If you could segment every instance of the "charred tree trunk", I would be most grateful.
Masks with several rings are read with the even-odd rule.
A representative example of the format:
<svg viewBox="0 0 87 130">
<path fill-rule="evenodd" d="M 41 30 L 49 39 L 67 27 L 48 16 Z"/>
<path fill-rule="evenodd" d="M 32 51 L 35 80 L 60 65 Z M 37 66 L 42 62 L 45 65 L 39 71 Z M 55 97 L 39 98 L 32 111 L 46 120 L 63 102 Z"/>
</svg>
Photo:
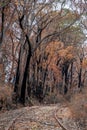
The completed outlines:
<svg viewBox="0 0 87 130">
<path fill-rule="evenodd" d="M 68 63 L 64 63 L 62 70 L 62 74 L 64 83 L 64 94 L 67 94 L 68 90 L 68 72 L 69 64 Z"/>
<path fill-rule="evenodd" d="M 65 95 L 68 91 L 68 65 L 66 65 L 65 68 L 65 82 L 64 89 L 64 93 Z"/>
<path fill-rule="evenodd" d="M 28 35 L 25 33 L 23 25 L 24 16 L 23 14 L 20 18 L 19 16 L 19 24 L 22 31 L 22 35 L 23 34 L 21 38 L 22 38 L 21 48 L 20 50 L 18 64 L 16 75 L 16 78 L 14 90 L 16 92 L 17 98 L 20 102 L 24 104 L 25 102 L 26 88 L 27 84 L 27 80 L 29 76 L 29 67 L 31 56 L 31 46 Z"/>
<path fill-rule="evenodd" d="M 82 77 L 82 68 L 80 68 L 80 71 L 78 75 L 78 88 L 81 88 L 82 80 L 81 75 Z"/>
<path fill-rule="evenodd" d="M 16 92 L 18 100 L 22 103 L 25 103 L 25 98 L 26 90 L 27 80 L 29 71 L 29 67 L 31 56 L 31 49 L 30 42 L 27 35 L 26 36 L 26 37 L 24 45 L 26 48 L 27 49 L 26 54 L 23 60 L 22 59 L 22 64 L 21 61 L 22 57 L 23 59 L 22 55 L 23 56 L 22 52 L 21 52 L 23 48 L 23 51 L 25 51 L 22 45 L 19 55 L 18 65 L 16 74 L 16 78 L 14 90 Z M 25 62 L 24 65 L 25 63 L 24 68 L 22 65 L 24 61 Z M 19 68 L 23 67 L 22 68 L 22 69 Z"/>
<path fill-rule="evenodd" d="M 71 70 L 70 81 L 70 89 L 72 87 L 72 83 L 73 73 L 73 61 L 71 64 Z"/>
<path fill-rule="evenodd" d="M 18 87 L 20 74 L 20 69 L 19 71 L 20 63 L 21 51 L 21 49 L 20 49 L 18 61 L 18 64 L 16 72 L 16 76 L 15 83 L 14 91 L 16 94 L 18 98 Z"/>
<path fill-rule="evenodd" d="M 22 84 L 21 89 L 20 101 L 23 103 L 25 103 L 25 95 L 26 91 L 27 79 L 29 76 L 28 75 L 29 71 L 29 67 L 31 56 L 31 49 L 30 42 L 26 34 L 26 43 L 28 44 L 28 48 L 27 57 L 26 64 L 23 77 L 23 80 Z"/>
<path fill-rule="evenodd" d="M 1 21 L 2 19 L 1 29 L 0 40 L 0 44 L 2 44 L 4 32 L 4 22 L 5 16 L 4 11 L 5 7 L 3 7 L 1 11 L 2 15 Z"/>
</svg>

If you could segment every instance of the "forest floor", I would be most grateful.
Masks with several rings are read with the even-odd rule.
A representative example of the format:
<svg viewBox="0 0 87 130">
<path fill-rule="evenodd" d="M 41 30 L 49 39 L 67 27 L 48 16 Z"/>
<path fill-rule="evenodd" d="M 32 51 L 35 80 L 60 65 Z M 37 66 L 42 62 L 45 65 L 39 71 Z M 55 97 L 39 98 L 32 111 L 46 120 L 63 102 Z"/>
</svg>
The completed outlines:
<svg viewBox="0 0 87 130">
<path fill-rule="evenodd" d="M 87 87 L 84 88 L 82 92 L 76 92 L 76 90 L 73 94 L 69 92 L 70 93 L 65 96 L 62 96 L 58 94 L 53 93 L 50 95 L 46 96 L 46 97 L 42 103 L 39 103 L 38 100 L 31 98 L 29 104 L 26 104 L 26 107 L 22 106 L 20 105 L 22 104 L 12 104 L 12 98 L 11 100 L 12 90 L 10 90 L 8 86 L 0 83 L 1 84 L 0 87 L 0 130 L 87 130 Z"/>
<path fill-rule="evenodd" d="M 87 130 L 86 126 L 84 129 L 84 123 L 82 126 L 81 123 L 77 120 L 74 119 L 72 111 L 66 104 L 62 104 L 58 103 L 59 104 L 51 105 L 44 105 L 28 107 L 29 106 L 25 107 L 19 109 L 7 111 L 3 113 L 0 114 L 0 130 Z"/>
</svg>

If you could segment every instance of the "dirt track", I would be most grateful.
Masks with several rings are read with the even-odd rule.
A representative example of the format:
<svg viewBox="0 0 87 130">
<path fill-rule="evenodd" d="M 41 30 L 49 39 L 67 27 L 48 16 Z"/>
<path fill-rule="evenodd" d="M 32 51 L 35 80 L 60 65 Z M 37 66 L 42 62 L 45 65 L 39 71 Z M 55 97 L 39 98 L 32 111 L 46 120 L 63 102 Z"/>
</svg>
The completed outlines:
<svg viewBox="0 0 87 130">
<path fill-rule="evenodd" d="M 69 108 L 68 107 L 63 105 L 57 104 L 58 105 L 42 106 L 26 107 L 19 109 L 11 111 L 6 112 L 2 114 L 0 114 L 0 130 L 84 130 L 81 128 L 79 128 L 78 123 L 74 121 L 73 117 L 72 119 L 72 114 Z"/>
</svg>

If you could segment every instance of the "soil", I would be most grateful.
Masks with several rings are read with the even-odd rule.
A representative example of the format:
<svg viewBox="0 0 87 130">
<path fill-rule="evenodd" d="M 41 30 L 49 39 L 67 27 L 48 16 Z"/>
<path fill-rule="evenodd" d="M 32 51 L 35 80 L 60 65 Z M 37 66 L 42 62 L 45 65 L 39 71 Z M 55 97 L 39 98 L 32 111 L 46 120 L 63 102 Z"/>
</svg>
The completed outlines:
<svg viewBox="0 0 87 130">
<path fill-rule="evenodd" d="M 15 110 L 6 111 L 5 113 L 1 113 L 0 116 L 0 130 L 87 130 L 83 128 L 79 125 L 79 123 L 74 120 L 76 119 L 74 119 L 71 111 L 70 108 L 63 104 L 61 105 L 62 104 L 57 104 L 55 105 L 45 105 L 41 106 L 25 107 Z"/>
</svg>

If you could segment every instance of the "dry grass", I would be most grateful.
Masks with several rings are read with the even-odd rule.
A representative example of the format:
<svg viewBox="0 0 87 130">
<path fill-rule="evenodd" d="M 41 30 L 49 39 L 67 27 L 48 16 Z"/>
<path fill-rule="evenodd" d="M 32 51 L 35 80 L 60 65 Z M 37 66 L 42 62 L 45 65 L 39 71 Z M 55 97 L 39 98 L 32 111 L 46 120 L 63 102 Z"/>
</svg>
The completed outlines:
<svg viewBox="0 0 87 130">
<path fill-rule="evenodd" d="M 84 88 L 83 91 L 72 95 L 70 102 L 70 106 L 73 111 L 73 112 L 75 116 L 75 117 L 79 118 L 77 117 L 85 117 L 86 116 L 87 118 L 87 88 Z"/>
<path fill-rule="evenodd" d="M 84 130 L 87 130 L 87 124 L 86 126 L 87 122 L 87 87 L 83 88 L 81 92 L 70 94 L 72 95 L 68 95 L 70 96 L 70 101 L 69 99 L 68 105 L 72 113 L 74 119 L 80 123 L 78 124 L 82 127 L 84 127 Z"/>
</svg>

